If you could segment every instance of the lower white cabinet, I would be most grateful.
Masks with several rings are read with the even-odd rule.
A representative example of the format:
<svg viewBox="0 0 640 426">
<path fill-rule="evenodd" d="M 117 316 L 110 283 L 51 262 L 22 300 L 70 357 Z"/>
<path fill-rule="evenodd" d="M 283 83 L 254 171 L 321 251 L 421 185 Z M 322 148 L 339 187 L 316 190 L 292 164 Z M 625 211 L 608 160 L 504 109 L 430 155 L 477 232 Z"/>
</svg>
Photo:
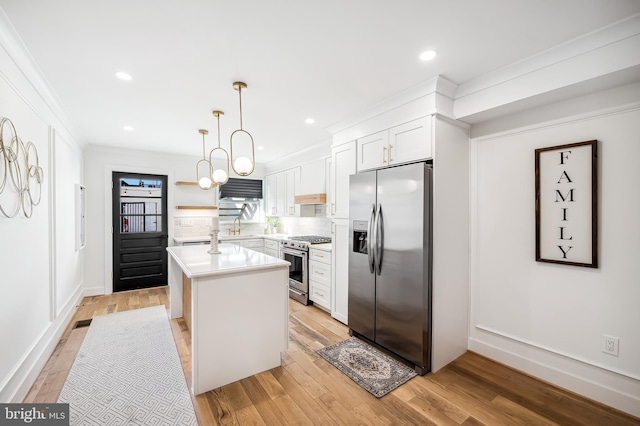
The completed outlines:
<svg viewBox="0 0 640 426">
<path fill-rule="evenodd" d="M 273 257 L 277 257 L 278 258 L 280 257 L 279 248 L 279 242 L 274 240 L 265 239 L 264 242 L 264 253 Z"/>
<path fill-rule="evenodd" d="M 262 238 L 251 238 L 253 239 L 248 239 L 242 240 L 242 246 L 249 249 L 263 253 L 264 253 L 264 239 Z"/>
<path fill-rule="evenodd" d="M 223 240 L 222 243 L 228 243 L 236 245 L 250 249 L 256 251 L 263 253 L 265 252 L 264 243 L 264 238 L 248 238 L 246 239 L 241 239 Z"/>
<path fill-rule="evenodd" d="M 349 270 L 348 266 L 349 250 L 349 219 L 333 219 L 331 227 L 332 229 L 332 269 L 331 292 L 332 301 L 331 306 L 331 313 L 332 317 L 347 325 L 348 323 L 348 286 Z"/>
<path fill-rule="evenodd" d="M 323 308 L 330 312 L 331 308 L 331 253 L 323 250 L 310 248 L 309 253 L 309 298 L 314 304 Z"/>
</svg>

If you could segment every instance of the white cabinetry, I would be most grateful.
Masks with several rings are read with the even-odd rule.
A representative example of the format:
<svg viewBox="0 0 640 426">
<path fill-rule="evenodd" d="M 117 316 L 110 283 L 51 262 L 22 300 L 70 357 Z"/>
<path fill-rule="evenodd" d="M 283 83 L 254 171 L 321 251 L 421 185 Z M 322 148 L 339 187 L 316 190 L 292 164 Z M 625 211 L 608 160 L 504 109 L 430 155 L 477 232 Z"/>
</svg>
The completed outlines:
<svg viewBox="0 0 640 426">
<path fill-rule="evenodd" d="M 428 116 L 361 138 L 357 140 L 357 172 L 394 165 L 427 159 L 432 157 L 432 151 L 431 124 L 432 116 Z"/>
<path fill-rule="evenodd" d="M 356 173 L 356 141 L 352 141 L 341 145 L 332 147 L 332 154 L 330 168 L 330 173 L 329 216 L 335 218 L 349 218 L 349 175 Z"/>
<path fill-rule="evenodd" d="M 284 171 L 285 181 L 285 216 L 300 216 L 300 206 L 295 204 L 295 196 L 298 195 L 298 191 L 300 187 L 301 167 L 296 167 Z"/>
<path fill-rule="evenodd" d="M 222 240 L 223 243 L 233 244 L 238 246 L 247 248 L 259 252 L 264 253 L 264 238 L 248 238 L 244 239 L 240 238 L 235 238 L 228 240 Z"/>
<path fill-rule="evenodd" d="M 349 272 L 348 268 L 349 248 L 349 219 L 334 219 L 331 226 L 332 230 L 332 251 L 331 255 L 332 259 L 331 302 L 331 316 L 345 324 L 348 324 L 348 280 Z"/>
<path fill-rule="evenodd" d="M 325 180 L 326 171 L 325 166 L 326 162 L 324 158 L 319 160 L 309 162 L 301 165 L 300 185 L 296 195 L 321 194 L 326 193 L 327 188 Z"/>
<path fill-rule="evenodd" d="M 298 195 L 300 184 L 300 167 L 294 167 L 294 168 L 267 175 L 265 179 L 266 183 L 267 203 L 266 210 L 266 214 L 270 216 L 299 216 L 299 207 L 295 203 L 295 195 Z"/>
<path fill-rule="evenodd" d="M 331 156 L 325 160 L 325 186 L 327 194 L 325 208 L 327 217 L 331 217 L 331 192 L 332 194 L 331 185 L 331 171 L 332 171 L 331 167 L 332 161 Z"/>
<path fill-rule="evenodd" d="M 274 240 L 266 239 L 264 241 L 264 253 L 273 257 L 277 257 L 278 258 L 280 257 L 279 248 L 279 242 Z"/>
<path fill-rule="evenodd" d="M 329 311 L 331 310 L 331 253 L 323 250 L 310 248 L 309 253 L 309 296 L 315 305 L 322 307 Z"/>
<path fill-rule="evenodd" d="M 264 239 L 260 238 L 254 238 L 250 239 L 242 240 L 242 246 L 249 249 L 263 253 L 264 253 Z"/>
<path fill-rule="evenodd" d="M 267 175 L 265 179 L 266 183 L 266 191 L 267 197 L 266 214 L 270 216 L 283 216 L 285 213 L 285 177 L 284 172 L 281 172 Z"/>
</svg>

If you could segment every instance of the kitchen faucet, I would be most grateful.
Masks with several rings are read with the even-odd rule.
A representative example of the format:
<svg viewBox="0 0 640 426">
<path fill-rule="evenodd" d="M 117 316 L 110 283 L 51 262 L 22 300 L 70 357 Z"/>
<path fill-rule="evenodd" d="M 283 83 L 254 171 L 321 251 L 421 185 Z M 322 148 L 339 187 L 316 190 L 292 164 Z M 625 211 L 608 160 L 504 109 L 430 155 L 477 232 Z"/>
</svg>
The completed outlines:
<svg viewBox="0 0 640 426">
<path fill-rule="evenodd" d="M 233 230 L 232 232 L 230 228 L 229 231 L 229 233 L 230 235 L 233 231 L 233 235 L 236 235 L 236 231 L 238 236 L 239 234 L 240 236 L 240 219 L 241 218 L 237 217 L 234 219 L 233 226 Z M 237 231 L 236 228 L 236 220 L 238 225 Z"/>
</svg>

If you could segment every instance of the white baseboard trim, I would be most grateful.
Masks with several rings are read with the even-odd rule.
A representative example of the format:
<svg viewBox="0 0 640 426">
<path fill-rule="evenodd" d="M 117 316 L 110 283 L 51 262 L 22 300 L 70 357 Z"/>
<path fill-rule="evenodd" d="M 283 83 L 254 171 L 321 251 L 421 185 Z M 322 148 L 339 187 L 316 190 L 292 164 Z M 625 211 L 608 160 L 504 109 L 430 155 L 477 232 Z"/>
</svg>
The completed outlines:
<svg viewBox="0 0 640 426">
<path fill-rule="evenodd" d="M 590 366 L 558 355 L 533 348 L 521 348 L 513 347 L 509 350 L 470 336 L 468 349 L 501 363 L 547 382 L 632 415 L 640 418 L 640 381 Z"/>
<path fill-rule="evenodd" d="M 76 311 L 76 307 L 84 296 L 85 292 L 80 285 L 74 295 L 56 318 L 49 325 L 43 332 L 38 340 L 32 345 L 23 358 L 18 367 L 12 374 L 0 391 L 0 401 L 14 403 L 21 403 L 27 395 L 32 386 L 54 350 L 66 328 Z"/>
<path fill-rule="evenodd" d="M 104 295 L 104 286 L 101 285 L 99 286 L 88 288 L 83 289 L 82 297 L 87 297 L 99 295 Z"/>
</svg>

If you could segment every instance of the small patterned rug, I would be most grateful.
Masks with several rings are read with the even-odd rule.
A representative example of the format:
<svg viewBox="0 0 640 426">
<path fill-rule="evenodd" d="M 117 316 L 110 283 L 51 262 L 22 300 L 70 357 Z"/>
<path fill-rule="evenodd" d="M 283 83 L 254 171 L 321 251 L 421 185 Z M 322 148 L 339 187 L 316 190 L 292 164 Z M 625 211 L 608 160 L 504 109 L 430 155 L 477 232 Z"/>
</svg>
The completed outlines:
<svg viewBox="0 0 640 426">
<path fill-rule="evenodd" d="M 164 305 L 103 315 L 94 317 L 58 399 L 58 403 L 70 403 L 70 425 L 165 425 L 169 426 L 180 425 L 197 426 L 196 417 Z"/>
<path fill-rule="evenodd" d="M 317 353 L 366 390 L 378 398 L 382 397 L 417 375 L 415 371 L 355 337 L 352 337 L 346 340 L 318 350 Z"/>
</svg>

